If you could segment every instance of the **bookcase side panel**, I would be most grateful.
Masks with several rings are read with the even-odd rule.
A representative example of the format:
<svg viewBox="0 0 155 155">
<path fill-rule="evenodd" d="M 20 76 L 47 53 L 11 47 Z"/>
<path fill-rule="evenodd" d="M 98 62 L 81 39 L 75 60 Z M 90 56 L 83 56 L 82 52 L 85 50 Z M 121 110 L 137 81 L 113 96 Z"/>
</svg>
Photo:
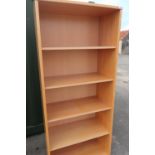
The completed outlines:
<svg viewBox="0 0 155 155">
<path fill-rule="evenodd" d="M 106 16 L 101 17 L 100 22 L 100 44 L 103 45 L 112 45 L 116 47 L 111 53 L 101 51 L 98 55 L 98 71 L 101 75 L 102 74 L 112 77 L 110 78 L 113 78 L 113 82 L 111 83 L 111 87 L 110 85 L 106 85 L 98 84 L 97 91 L 97 95 L 98 95 L 100 99 L 105 100 L 109 102 L 110 100 L 110 104 L 112 108 L 111 113 L 106 117 L 110 117 L 109 126 L 110 133 L 109 138 L 109 146 L 107 143 L 107 147 L 108 146 L 106 151 L 108 155 L 110 155 L 111 151 L 112 136 L 113 120 L 114 106 L 115 94 L 116 74 L 116 70 L 118 58 L 119 41 L 120 29 L 120 18 L 121 14 L 120 10 Z M 100 115 L 100 119 L 101 118 L 103 117 L 103 121 L 104 120 L 104 116 Z M 106 91 L 107 89 L 107 93 Z"/>
<path fill-rule="evenodd" d="M 48 124 L 47 120 L 47 116 L 46 101 L 45 88 L 44 77 L 43 66 L 42 49 L 41 40 L 40 27 L 39 10 L 39 4 L 38 4 L 39 2 L 35 0 L 34 3 L 34 8 L 35 24 L 36 37 L 37 43 L 38 59 L 39 72 L 40 78 L 41 93 L 42 95 L 42 103 L 44 118 L 44 122 L 45 136 L 47 148 L 47 154 L 50 155 L 49 146 L 49 136 L 47 122 Z"/>
</svg>

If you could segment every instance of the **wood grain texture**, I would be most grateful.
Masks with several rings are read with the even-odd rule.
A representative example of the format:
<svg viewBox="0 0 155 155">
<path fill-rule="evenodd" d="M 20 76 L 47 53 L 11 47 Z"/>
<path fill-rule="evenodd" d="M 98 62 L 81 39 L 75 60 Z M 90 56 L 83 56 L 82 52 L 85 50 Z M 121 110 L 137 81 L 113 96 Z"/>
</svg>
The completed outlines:
<svg viewBox="0 0 155 155">
<path fill-rule="evenodd" d="M 78 144 L 75 145 L 67 148 L 56 151 L 53 152 L 53 155 L 107 155 L 104 151 L 103 145 L 102 145 L 97 141 L 99 140 L 92 140 L 94 141 L 90 141 Z"/>
<path fill-rule="evenodd" d="M 63 15 L 56 14 L 42 13 L 41 16 L 41 27 L 42 43 L 43 47 L 50 47 L 50 46 L 54 47 L 75 46 L 75 47 L 80 46 L 97 46 L 99 42 L 98 38 L 99 32 L 99 28 L 98 30 L 99 24 L 99 19 L 98 17 L 84 16 L 79 16 L 67 15 L 61 14 Z"/>
<path fill-rule="evenodd" d="M 47 103 L 53 104 L 51 103 L 64 101 L 71 100 L 81 98 L 89 97 L 97 95 L 96 94 L 96 85 L 94 84 L 90 84 L 92 85 L 84 85 L 73 87 L 66 87 L 59 89 L 54 89 L 46 90 L 46 93 Z"/>
<path fill-rule="evenodd" d="M 108 82 L 110 83 L 105 83 L 97 84 L 96 89 L 96 91 L 97 97 L 105 103 L 109 104 L 108 105 L 113 107 L 113 94 L 114 96 L 113 92 L 114 86 L 114 82 Z"/>
<path fill-rule="evenodd" d="M 59 125 L 63 125 L 74 122 L 79 121 L 86 120 L 87 119 L 94 118 L 96 116 L 95 113 L 91 113 L 93 114 L 84 115 L 80 116 L 67 119 L 63 119 L 58 121 L 54 121 L 54 122 L 48 124 L 49 127 L 58 126 Z"/>
<path fill-rule="evenodd" d="M 51 128 L 49 131 L 50 135 L 50 139 L 54 138 L 54 141 L 50 143 L 51 147 L 50 146 L 51 151 L 55 150 L 69 146 L 73 145 L 74 144 L 80 143 L 88 140 L 97 138 L 108 134 L 108 132 L 104 127 L 104 126 L 101 122 L 94 118 L 93 119 L 89 119 L 80 121 L 73 122 L 68 124 L 56 126 Z"/>
<path fill-rule="evenodd" d="M 110 119 L 108 125 L 107 123 L 110 133 L 108 140 L 107 138 L 107 143 L 105 144 L 106 148 L 106 153 L 109 155 L 111 154 L 112 133 L 113 125 L 113 121 L 114 105 L 115 95 L 116 75 L 117 72 L 116 72 L 118 57 L 119 44 L 121 16 L 121 12 L 120 10 L 107 15 L 100 18 L 100 33 L 101 33 L 99 41 L 100 43 L 100 45 L 107 45 L 111 44 L 115 46 L 116 46 L 113 53 L 111 52 L 110 54 L 104 53 L 99 53 L 98 58 L 98 71 L 100 74 L 104 74 L 114 79 L 114 80 L 111 86 L 105 85 L 98 85 L 97 92 L 98 96 L 103 100 L 110 101 L 109 103 L 111 102 L 112 109 L 111 113 L 106 116 L 107 119 Z M 99 118 L 105 120 L 104 115 L 100 115 Z M 100 142 L 103 143 L 103 141 Z"/>
<path fill-rule="evenodd" d="M 45 134 L 47 149 L 47 154 L 50 155 L 49 146 L 49 135 L 48 130 L 47 113 L 46 101 L 45 88 L 45 83 L 44 78 L 43 63 L 42 52 L 41 35 L 40 27 L 39 12 L 39 8 L 38 1 L 34 1 L 34 9 L 35 23 L 35 27 L 36 35 L 37 43 L 38 59 L 39 72 L 40 80 L 41 91 L 42 97 L 42 104 L 44 115 L 44 124 Z"/>
<path fill-rule="evenodd" d="M 73 100 L 67 101 L 56 103 L 52 103 L 47 105 L 48 119 L 48 123 L 52 123 L 52 122 L 61 120 L 66 119 L 77 117 L 84 115 L 88 115 L 89 114 L 98 112 L 108 110 L 111 108 L 107 106 L 106 103 L 104 103 L 101 101 L 96 97 L 87 97 L 89 98 L 85 98 Z"/>
<path fill-rule="evenodd" d="M 81 74 L 75 75 L 63 76 L 53 77 L 49 77 L 45 78 L 45 84 L 46 90 L 57 88 L 69 87 L 74 86 L 84 85 L 91 84 L 106 82 L 108 82 L 112 81 L 112 78 L 109 78 L 102 75 L 100 75 L 96 73 L 91 73 L 87 74 Z"/>
<path fill-rule="evenodd" d="M 81 50 L 79 51 L 62 51 L 60 52 L 56 51 L 50 52 L 46 52 L 43 54 L 44 64 L 44 71 L 45 77 L 59 76 L 66 75 L 71 75 L 89 73 L 97 72 L 98 57 L 98 53 L 97 50 L 91 50 L 93 51 L 85 50 Z"/>
<path fill-rule="evenodd" d="M 66 153 L 66 155 L 92 155 L 98 155 L 102 154 L 110 155 L 112 134 L 112 126 L 114 107 L 115 88 L 116 78 L 116 68 L 118 56 L 118 50 L 120 23 L 120 17 L 121 15 L 120 8 L 111 6 L 94 4 L 72 2 L 61 0 L 39 0 L 35 2 L 36 28 L 37 36 L 39 65 L 42 96 L 45 125 L 45 131 L 48 155 L 60 155 Z M 92 143 L 87 141 L 93 139 L 99 143 Z M 92 98 L 92 96 L 96 96 L 96 100 Z M 103 150 L 97 147 L 102 146 Z"/>
<path fill-rule="evenodd" d="M 78 2 L 74 1 L 64 0 L 40 0 L 41 12 L 45 12 L 44 11 L 51 13 L 64 14 L 84 15 L 95 16 L 102 16 L 113 12 L 121 9 L 120 7 L 108 5 L 94 4 Z"/>
</svg>

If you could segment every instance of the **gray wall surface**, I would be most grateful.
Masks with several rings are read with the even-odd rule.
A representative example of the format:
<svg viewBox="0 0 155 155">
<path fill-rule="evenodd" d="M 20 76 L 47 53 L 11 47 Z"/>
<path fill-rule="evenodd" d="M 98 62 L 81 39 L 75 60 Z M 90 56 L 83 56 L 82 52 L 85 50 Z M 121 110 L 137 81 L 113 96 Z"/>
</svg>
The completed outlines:
<svg viewBox="0 0 155 155">
<path fill-rule="evenodd" d="M 38 65 L 37 56 L 37 52 L 35 38 L 34 18 L 33 13 L 33 0 L 26 0 L 26 135 L 28 136 L 43 132 L 43 118 L 42 114 L 41 97 L 39 79 Z"/>
</svg>

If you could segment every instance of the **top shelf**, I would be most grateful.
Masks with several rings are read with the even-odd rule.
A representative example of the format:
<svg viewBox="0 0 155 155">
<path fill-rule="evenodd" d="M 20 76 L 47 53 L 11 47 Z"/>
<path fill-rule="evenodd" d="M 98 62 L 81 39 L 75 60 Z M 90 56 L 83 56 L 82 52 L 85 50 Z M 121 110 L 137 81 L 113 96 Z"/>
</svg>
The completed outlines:
<svg viewBox="0 0 155 155">
<path fill-rule="evenodd" d="M 82 46 L 84 47 L 78 46 L 80 47 L 43 47 L 42 50 L 45 51 L 53 51 L 58 50 L 56 51 L 67 50 L 87 50 L 102 49 L 114 49 L 117 47 L 113 46 Z"/>
</svg>

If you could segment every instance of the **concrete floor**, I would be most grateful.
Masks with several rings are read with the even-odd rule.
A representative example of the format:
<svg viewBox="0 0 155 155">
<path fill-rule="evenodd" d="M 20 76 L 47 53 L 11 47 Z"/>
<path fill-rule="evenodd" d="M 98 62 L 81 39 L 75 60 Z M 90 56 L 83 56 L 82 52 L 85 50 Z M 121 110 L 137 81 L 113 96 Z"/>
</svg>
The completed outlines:
<svg viewBox="0 0 155 155">
<path fill-rule="evenodd" d="M 112 153 L 112 155 L 129 155 L 129 114 L 129 56 L 127 55 L 120 55 L 119 58 L 119 60 L 117 74 L 116 95 L 115 100 L 115 110 L 114 117 L 113 134 Z"/>
<path fill-rule="evenodd" d="M 117 77 L 116 93 L 115 102 L 114 124 L 113 127 L 113 136 L 112 151 L 112 155 L 129 155 L 129 143 L 128 145 L 129 139 L 129 89 L 128 91 L 129 85 L 129 77 L 128 79 L 129 73 L 129 56 L 127 55 L 120 55 L 119 58 L 118 68 Z M 38 135 L 30 137 L 27 138 L 27 149 L 26 154 L 29 155 L 46 155 L 45 150 L 45 141 L 44 134 L 39 134 L 41 135 Z"/>
</svg>

